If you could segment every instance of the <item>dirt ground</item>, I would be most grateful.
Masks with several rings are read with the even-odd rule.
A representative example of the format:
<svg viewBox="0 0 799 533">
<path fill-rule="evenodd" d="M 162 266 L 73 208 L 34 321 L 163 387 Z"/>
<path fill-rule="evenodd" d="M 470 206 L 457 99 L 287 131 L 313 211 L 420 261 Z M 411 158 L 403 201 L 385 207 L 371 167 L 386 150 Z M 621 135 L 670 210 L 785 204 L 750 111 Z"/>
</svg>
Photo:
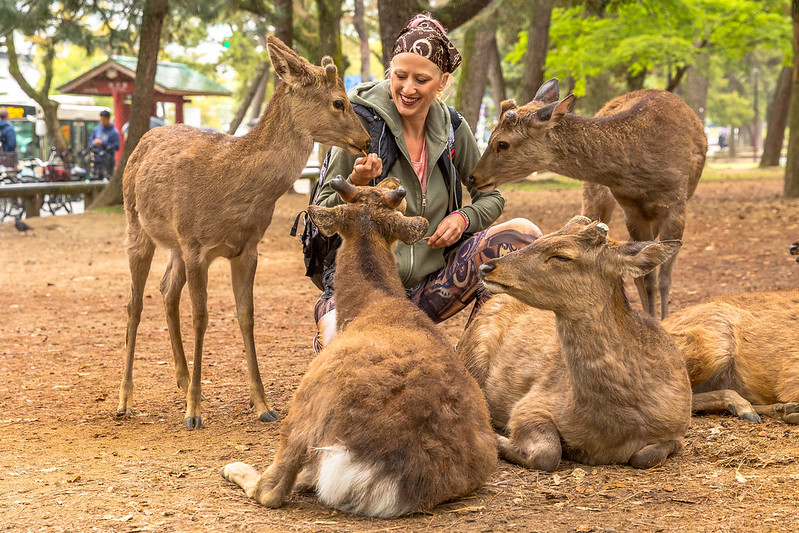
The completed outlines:
<svg viewBox="0 0 799 533">
<path fill-rule="evenodd" d="M 29 235 L 18 234 L 10 222 L 0 224 L 0 530 L 140 531 L 256 530 L 265 531 L 645 531 L 796 531 L 799 527 L 796 498 L 799 481 L 799 429 L 772 420 L 756 426 L 727 416 L 694 417 L 684 450 L 661 467 L 644 472 L 621 466 L 589 467 L 564 460 L 556 474 L 530 471 L 503 462 L 479 492 L 424 513 L 391 521 L 353 517 L 320 506 L 312 495 L 293 495 L 282 509 L 270 510 L 257 505 L 216 472 L 221 464 L 243 460 L 262 470 L 269 464 L 278 442 L 279 423 L 259 423 L 248 407 L 243 346 L 237 324 L 227 262 L 219 261 L 211 267 L 204 376 L 203 429 L 191 432 L 183 428 L 183 398 L 175 385 L 167 331 L 158 286 L 166 261 L 166 252 L 158 251 L 148 283 L 135 365 L 135 415 L 129 420 L 115 418 L 122 363 L 129 277 L 123 242 L 124 216 L 120 211 L 83 214 L 29 220 L 35 230 Z M 780 179 L 701 183 L 689 206 L 689 221 L 672 288 L 672 310 L 721 294 L 742 291 L 796 288 L 799 284 L 799 267 L 787 253 L 789 244 L 799 239 L 799 201 L 782 199 Z M 304 276 L 299 242 L 287 234 L 294 216 L 304 205 L 307 197 L 291 193 L 282 199 L 261 246 L 255 292 L 256 344 L 268 399 L 282 416 L 311 358 L 312 308 L 318 292 Z M 556 191 L 508 191 L 505 219 L 524 215 L 537 223 L 545 233 L 557 229 L 581 208 L 579 189 Z M 467 316 L 463 313 L 443 326 L 453 342 L 457 341 Z M 182 315 L 187 342 L 190 322 L 188 295 L 184 292 Z M 627 238 L 618 213 L 610 235 Z"/>
</svg>

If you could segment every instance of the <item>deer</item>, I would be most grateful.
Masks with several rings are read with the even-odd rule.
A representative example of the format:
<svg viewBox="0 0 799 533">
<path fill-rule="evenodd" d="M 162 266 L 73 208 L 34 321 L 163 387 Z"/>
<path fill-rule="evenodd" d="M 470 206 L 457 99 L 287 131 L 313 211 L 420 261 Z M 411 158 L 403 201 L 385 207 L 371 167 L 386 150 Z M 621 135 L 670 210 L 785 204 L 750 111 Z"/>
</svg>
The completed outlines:
<svg viewBox="0 0 799 533">
<path fill-rule="evenodd" d="M 257 246 L 270 224 L 277 199 L 287 192 L 306 164 L 315 142 L 340 146 L 355 155 L 368 145 L 369 137 L 351 106 L 331 57 L 322 58 L 321 67 L 313 66 L 272 35 L 267 40 L 268 54 L 281 81 L 258 123 L 243 137 L 207 132 L 183 124 L 157 128 L 146 133 L 132 153 L 123 174 L 123 195 L 127 225 L 127 248 L 131 278 L 131 294 L 127 309 L 126 350 L 117 415 L 125 417 L 132 415 L 133 378 L 132 373 L 136 338 L 141 316 L 143 292 L 157 244 L 169 250 L 169 261 L 160 284 L 179 389 L 186 394 L 185 427 L 190 430 L 201 428 L 201 372 L 204 335 L 208 326 L 207 289 L 209 264 L 219 256 L 230 261 L 237 316 L 246 352 L 250 403 L 261 421 L 276 421 L 280 417 L 267 403 L 256 357 L 253 318 L 253 287 L 257 264 Z M 187 284 L 190 292 L 194 338 L 193 369 L 189 377 L 180 328 L 179 308 L 182 289 Z"/>
<path fill-rule="evenodd" d="M 270 508 L 280 507 L 293 489 L 314 491 L 323 504 L 349 513 L 388 518 L 421 511 L 470 492 L 480 486 L 494 470 L 497 460 L 496 442 L 484 396 L 447 339 L 427 315 L 408 299 L 396 267 L 392 246 L 399 240 L 412 245 L 426 234 L 428 222 L 424 217 L 404 217 L 406 192 L 392 176 L 373 187 L 357 187 L 337 176 L 330 183 L 345 203 L 329 208 L 310 205 L 306 213 L 324 235 L 340 234 L 344 242 L 338 252 L 335 276 L 339 332 L 311 363 L 293 396 L 281 428 L 280 443 L 270 466 L 259 476 L 255 468 L 239 461 L 221 467 L 220 475 L 244 489 L 247 496 Z"/>
<path fill-rule="evenodd" d="M 623 275 L 638 277 L 666 261 L 678 251 L 681 241 L 643 241 L 617 242 L 608 238 L 606 225 L 577 215 L 558 231 L 541 237 L 526 247 L 487 262 L 478 269 L 482 284 L 493 294 L 467 328 L 458 344 L 458 352 L 485 394 L 497 436 L 500 458 L 529 468 L 554 471 L 563 457 L 589 465 L 628 464 L 638 469 L 655 467 L 682 448 L 691 415 L 691 392 L 686 366 L 673 340 L 653 317 L 630 306 L 623 286 Z"/>
<path fill-rule="evenodd" d="M 799 290 L 785 290 L 722 296 L 687 308 L 671 315 L 661 323 L 675 341 L 686 363 L 694 395 L 693 410 L 711 412 L 728 411 L 742 419 L 757 423 L 761 422 L 760 415 L 779 419 L 791 424 L 799 424 Z"/>
<path fill-rule="evenodd" d="M 790 248 L 789 250 L 791 255 L 795 255 L 799 256 L 799 241 L 793 243 Z M 797 257 L 795 262 L 799 262 L 799 257 Z"/>
<path fill-rule="evenodd" d="M 576 97 L 572 93 L 559 101 L 559 81 L 553 77 L 542 85 L 531 102 L 519 107 L 512 99 L 502 102 L 500 120 L 491 135 L 485 151 L 465 183 L 482 191 L 489 191 L 502 184 L 520 180 L 537 171 L 546 170 L 583 181 L 583 216 L 609 224 L 616 202 L 622 207 L 630 238 L 636 241 L 681 240 L 684 233 L 687 201 L 693 196 L 703 169 L 707 150 L 707 141 L 701 121 L 686 103 L 674 94 L 660 90 L 641 90 L 626 94 L 610 101 L 591 118 L 570 113 Z M 643 307 L 654 317 L 656 289 L 660 289 L 661 319 L 667 316 L 672 273 L 676 259 L 676 254 L 659 267 L 659 273 L 651 272 L 635 281 Z"/>
</svg>

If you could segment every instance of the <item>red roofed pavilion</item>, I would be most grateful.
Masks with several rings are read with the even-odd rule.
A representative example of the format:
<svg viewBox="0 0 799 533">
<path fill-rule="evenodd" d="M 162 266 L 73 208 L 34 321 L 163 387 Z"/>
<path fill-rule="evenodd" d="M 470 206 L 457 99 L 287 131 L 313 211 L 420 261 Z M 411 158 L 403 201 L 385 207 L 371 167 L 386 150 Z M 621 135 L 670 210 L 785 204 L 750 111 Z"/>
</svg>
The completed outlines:
<svg viewBox="0 0 799 533">
<path fill-rule="evenodd" d="M 114 104 L 114 125 L 121 134 L 123 125 L 129 121 L 130 111 L 130 104 L 125 102 L 126 96 L 132 94 L 134 85 L 137 65 L 137 58 L 115 55 L 69 82 L 57 88 L 61 93 L 100 96 L 112 96 Z M 187 96 L 213 95 L 228 96 L 233 94 L 220 84 L 181 63 L 158 61 L 155 78 L 153 108 L 158 101 L 175 103 L 175 122 L 183 123 L 183 106 Z M 120 149 L 117 153 L 117 159 L 121 157 L 125 138 L 121 138 Z"/>
</svg>

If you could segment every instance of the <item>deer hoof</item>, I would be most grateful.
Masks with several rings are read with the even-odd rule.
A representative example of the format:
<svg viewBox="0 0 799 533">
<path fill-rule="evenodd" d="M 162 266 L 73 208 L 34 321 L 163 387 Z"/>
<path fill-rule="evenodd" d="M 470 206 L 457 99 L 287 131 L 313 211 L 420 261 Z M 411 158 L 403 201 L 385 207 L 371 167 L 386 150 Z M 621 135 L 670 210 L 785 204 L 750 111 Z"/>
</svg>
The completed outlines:
<svg viewBox="0 0 799 533">
<path fill-rule="evenodd" d="M 201 418 L 199 415 L 194 417 L 187 417 L 184 419 L 186 427 L 188 430 L 200 429 L 202 425 Z"/>
<path fill-rule="evenodd" d="M 130 408 L 119 408 L 117 411 L 116 415 L 117 417 L 121 417 L 128 418 L 132 416 L 132 409 Z"/>
<path fill-rule="evenodd" d="M 261 413 L 258 417 L 260 421 L 265 422 L 271 422 L 278 421 L 280 418 L 276 411 L 271 410 Z"/>
<path fill-rule="evenodd" d="M 740 415 L 740 418 L 747 421 L 758 424 L 762 423 L 762 420 L 760 416 L 755 412 L 748 412 Z"/>
<path fill-rule="evenodd" d="M 792 413 L 790 414 L 789 414 L 784 417 L 784 421 L 789 424 L 799 424 L 799 413 Z"/>
</svg>

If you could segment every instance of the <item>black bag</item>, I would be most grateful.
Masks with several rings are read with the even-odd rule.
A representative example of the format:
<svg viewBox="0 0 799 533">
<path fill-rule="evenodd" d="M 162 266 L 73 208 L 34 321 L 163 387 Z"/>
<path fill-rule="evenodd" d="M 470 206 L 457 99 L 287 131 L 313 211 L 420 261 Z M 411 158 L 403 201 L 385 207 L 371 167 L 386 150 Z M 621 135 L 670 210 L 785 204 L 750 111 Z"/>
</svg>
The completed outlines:
<svg viewBox="0 0 799 533">
<path fill-rule="evenodd" d="M 342 241 L 339 235 L 328 237 L 323 235 L 307 215 L 307 211 L 301 211 L 296 217 L 290 232 L 290 236 L 296 236 L 300 221 L 303 217 L 304 228 L 299 237 L 302 244 L 306 274 L 319 289 L 326 293 L 332 294 L 332 278 L 336 253 Z M 383 180 L 398 157 L 399 151 L 393 136 L 383 119 L 371 108 L 357 104 L 352 104 L 354 111 L 367 122 L 370 135 L 370 146 L 382 160 L 382 174 L 370 182 L 371 187 Z M 454 108 L 448 107 L 451 120 L 450 132 L 446 149 L 437 162 L 441 168 L 450 196 L 450 212 L 460 209 L 462 203 L 462 192 L 454 162 L 455 153 L 454 144 L 454 133 L 462 123 L 462 118 Z M 320 177 L 310 192 L 309 205 L 315 205 L 325 182 L 331 152 L 329 150 L 320 169 Z M 464 234 L 459 242 L 447 249 L 457 247 L 470 234 Z"/>
</svg>

